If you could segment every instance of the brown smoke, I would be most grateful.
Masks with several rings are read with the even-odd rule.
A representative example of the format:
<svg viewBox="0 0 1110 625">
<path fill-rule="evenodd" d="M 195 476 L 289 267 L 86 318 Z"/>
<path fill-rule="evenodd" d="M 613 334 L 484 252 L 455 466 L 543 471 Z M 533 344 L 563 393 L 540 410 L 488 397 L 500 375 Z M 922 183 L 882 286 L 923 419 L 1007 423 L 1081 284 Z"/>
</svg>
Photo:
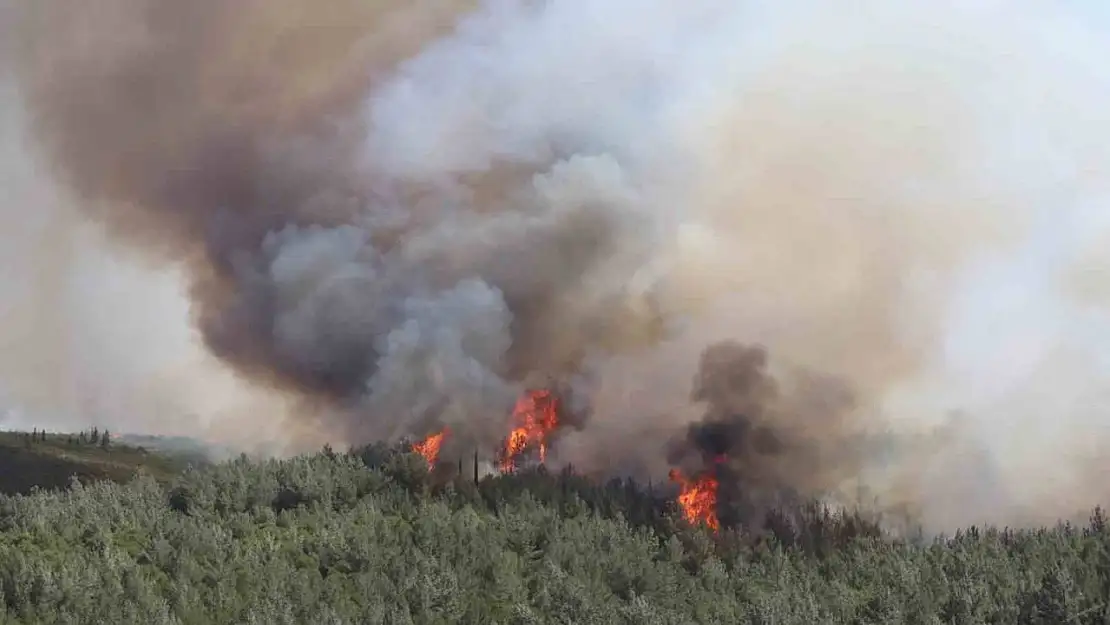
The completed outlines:
<svg viewBox="0 0 1110 625">
<path fill-rule="evenodd" d="M 0 83 L 0 185 L 6 193 L 0 212 L 4 226 L 0 278 L 0 415 L 5 427 L 63 429 L 91 427 L 222 439 L 251 447 L 263 442 L 271 447 L 281 439 L 277 416 L 283 414 L 283 398 L 243 387 L 195 342 L 188 320 L 188 304 L 175 271 L 136 265 L 123 248 L 114 246 L 84 219 L 72 198 L 54 184 L 25 133 L 25 114 L 9 84 Z"/>
<path fill-rule="evenodd" d="M 872 453 L 856 441 L 896 422 L 888 400 L 938 368 L 947 334 L 946 316 L 968 267 L 1022 239 L 1040 208 L 1036 173 L 1010 147 L 1040 114 L 1034 107 L 1008 127 L 1014 101 L 1029 102 L 1067 80 L 1040 56 L 1056 44 L 1032 39 L 1035 22 L 996 9 L 943 2 L 911 9 L 871 1 L 840 14 L 815 2 L 422 0 L 415 2 L 344 0 L 317 7 L 291 0 L 200 1 L 118 0 L 78 4 L 44 0 L 1 5 L 12 23 L 11 64 L 37 148 L 84 216 L 146 259 L 185 275 L 193 320 L 211 354 L 252 383 L 303 405 L 300 428 L 349 442 L 425 434 L 450 426 L 453 449 L 496 446 L 515 396 L 538 377 L 569 385 L 591 421 L 562 439 L 556 457 L 590 469 L 662 474 L 665 444 L 696 421 L 687 450 L 723 445 L 736 459 L 737 482 L 765 492 L 825 493 L 864 475 Z M 925 466 L 936 445 L 913 437 L 909 453 L 879 481 L 896 500 L 931 501 L 929 490 L 899 477 Z M 929 432 L 938 411 L 916 396 L 910 433 Z M 773 453 L 764 453 L 760 427 L 774 433 Z M 692 401 L 687 382 L 700 371 Z M 1017 74 L 1040 77 L 1032 89 Z M 754 352 L 731 339 L 766 346 Z"/>
<path fill-rule="evenodd" d="M 268 234 L 286 227 L 341 224 L 352 220 L 359 202 L 350 162 L 359 134 L 349 115 L 370 84 L 375 65 L 387 67 L 442 28 L 435 15 L 382 3 L 333 3 L 328 10 L 307 12 L 296 2 L 187 3 L 121 0 L 77 9 L 61 3 L 36 3 L 25 8 L 21 70 L 36 129 L 62 175 L 113 233 L 156 254 L 192 264 L 198 318 L 215 352 L 262 377 L 275 374 L 324 391 L 350 385 L 359 363 L 343 362 L 317 370 L 282 357 L 266 337 L 273 321 L 266 292 L 248 291 L 249 274 Z"/>
</svg>

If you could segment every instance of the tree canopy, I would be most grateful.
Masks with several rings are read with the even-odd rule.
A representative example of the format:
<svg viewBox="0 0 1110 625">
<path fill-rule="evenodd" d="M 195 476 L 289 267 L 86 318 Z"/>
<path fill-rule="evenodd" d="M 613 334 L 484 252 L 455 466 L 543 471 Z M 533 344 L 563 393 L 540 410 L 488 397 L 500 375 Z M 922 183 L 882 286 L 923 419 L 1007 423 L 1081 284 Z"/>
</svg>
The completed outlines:
<svg viewBox="0 0 1110 625">
<path fill-rule="evenodd" d="M 668 499 L 628 481 L 594 482 L 569 472 L 550 474 L 541 469 L 481 480 L 430 473 L 421 457 L 375 445 L 346 453 L 326 452 L 287 460 L 252 461 L 244 457 L 207 468 L 190 469 L 166 484 L 146 474 L 126 483 L 74 481 L 69 489 L 0 497 L 0 623 L 380 623 L 447 624 L 461 623 L 672 624 L 703 623 L 1105 623 L 1110 616 L 1110 531 L 1098 509 L 1087 527 L 1066 526 L 1026 531 L 974 528 L 930 541 L 885 537 L 870 519 L 813 506 L 772 515 L 764 526 L 712 532 L 685 524 Z"/>
</svg>

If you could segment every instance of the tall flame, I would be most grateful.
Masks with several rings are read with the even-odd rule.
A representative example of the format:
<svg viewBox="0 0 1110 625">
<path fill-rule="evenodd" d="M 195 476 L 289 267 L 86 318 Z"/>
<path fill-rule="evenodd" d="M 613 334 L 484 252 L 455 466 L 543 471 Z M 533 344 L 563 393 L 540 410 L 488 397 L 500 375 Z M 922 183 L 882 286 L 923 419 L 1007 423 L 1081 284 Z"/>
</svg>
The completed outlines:
<svg viewBox="0 0 1110 625">
<path fill-rule="evenodd" d="M 501 472 L 511 471 L 515 468 L 517 457 L 531 449 L 537 449 L 540 461 L 545 463 L 549 437 L 559 424 L 558 415 L 558 401 L 549 389 L 527 390 L 518 400 L 513 410 L 512 419 L 513 428 L 506 440 L 500 464 Z"/>
<path fill-rule="evenodd" d="M 689 478 L 677 469 L 671 469 L 669 476 L 671 480 L 680 484 L 681 488 L 678 501 L 686 520 L 691 524 L 703 523 L 715 532 L 720 528 L 717 512 L 717 501 L 719 482 L 710 472 L 703 473 L 693 478 Z"/>
<path fill-rule="evenodd" d="M 436 433 L 432 434 L 422 441 L 412 445 L 412 449 L 424 457 L 427 462 L 430 469 L 434 468 L 437 462 L 441 447 L 445 438 L 448 433 L 448 428 Z"/>
</svg>

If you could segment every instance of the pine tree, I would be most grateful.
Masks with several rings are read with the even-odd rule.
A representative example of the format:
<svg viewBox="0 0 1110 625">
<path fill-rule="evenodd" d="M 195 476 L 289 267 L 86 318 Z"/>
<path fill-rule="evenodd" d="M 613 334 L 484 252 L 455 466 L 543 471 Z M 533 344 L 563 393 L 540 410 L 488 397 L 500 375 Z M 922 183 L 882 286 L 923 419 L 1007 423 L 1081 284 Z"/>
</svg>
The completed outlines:
<svg viewBox="0 0 1110 625">
<path fill-rule="evenodd" d="M 97 427 L 93 427 L 91 435 L 91 444 L 95 445 L 99 444 L 100 436 L 99 430 Z"/>
<path fill-rule="evenodd" d="M 100 445 L 103 449 L 107 449 L 109 447 L 110 439 L 110 432 L 106 429 L 102 434 L 100 440 Z"/>
</svg>

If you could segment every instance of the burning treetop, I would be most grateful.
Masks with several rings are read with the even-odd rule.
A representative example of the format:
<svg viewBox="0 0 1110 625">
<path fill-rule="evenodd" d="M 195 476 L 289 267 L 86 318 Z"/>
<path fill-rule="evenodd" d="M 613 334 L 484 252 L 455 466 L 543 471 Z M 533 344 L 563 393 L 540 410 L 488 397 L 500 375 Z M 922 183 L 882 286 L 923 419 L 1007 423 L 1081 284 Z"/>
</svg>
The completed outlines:
<svg viewBox="0 0 1110 625">
<path fill-rule="evenodd" d="M 418 443 L 413 444 L 412 449 L 424 457 L 428 464 L 429 469 L 434 468 L 438 460 L 439 454 L 444 440 L 450 430 L 446 428 L 441 431 L 433 434 Z"/>
<path fill-rule="evenodd" d="M 514 469 L 518 458 L 529 451 L 537 450 L 541 464 L 546 461 L 546 454 L 551 437 L 560 424 L 559 417 L 559 402 L 552 391 L 547 389 L 525 391 L 516 404 L 511 419 L 512 429 L 505 443 L 500 465 L 501 471 L 510 471 Z"/>
<path fill-rule="evenodd" d="M 535 389 L 526 391 L 519 397 L 510 416 L 509 431 L 498 453 L 498 467 L 503 472 L 513 471 L 522 457 L 534 452 L 541 463 L 546 461 L 547 454 L 557 429 L 567 424 L 560 416 L 561 404 L 555 391 L 550 389 Z M 451 434 L 450 429 L 446 427 L 411 445 L 412 450 L 424 457 L 431 469 L 437 464 L 443 444 Z"/>
<path fill-rule="evenodd" d="M 688 478 L 677 469 L 672 469 L 669 478 L 682 486 L 678 499 L 684 518 L 691 524 L 703 523 L 716 532 L 720 527 L 717 510 L 719 482 L 711 473 L 704 473 L 694 478 Z"/>
</svg>

